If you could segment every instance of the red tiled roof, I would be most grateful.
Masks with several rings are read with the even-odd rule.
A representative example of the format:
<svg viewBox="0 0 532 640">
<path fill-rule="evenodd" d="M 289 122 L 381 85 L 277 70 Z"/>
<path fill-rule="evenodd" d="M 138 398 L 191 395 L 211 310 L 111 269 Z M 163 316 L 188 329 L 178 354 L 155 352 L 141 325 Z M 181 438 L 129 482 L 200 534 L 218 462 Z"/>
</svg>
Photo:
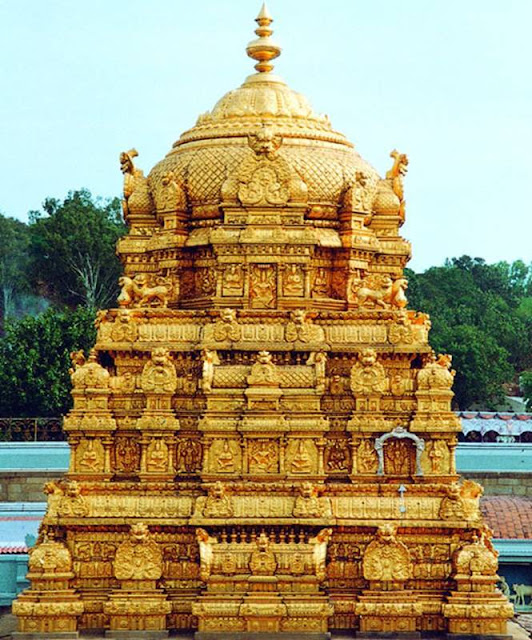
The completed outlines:
<svg viewBox="0 0 532 640">
<path fill-rule="evenodd" d="M 465 420 L 475 419 L 492 420 L 514 420 L 527 421 L 532 420 L 532 413 L 497 412 L 477 411 L 459 411 L 456 415 Z"/>
<path fill-rule="evenodd" d="M 19 545 L 15 546 L 0 546 L 0 554 L 10 554 L 27 553 L 28 551 L 28 547 L 24 545 Z"/>
<path fill-rule="evenodd" d="M 532 539 L 532 498 L 528 498 L 515 496 L 487 496 L 481 499 L 481 510 L 488 524 L 494 533 L 494 538 L 517 539 Z"/>
</svg>

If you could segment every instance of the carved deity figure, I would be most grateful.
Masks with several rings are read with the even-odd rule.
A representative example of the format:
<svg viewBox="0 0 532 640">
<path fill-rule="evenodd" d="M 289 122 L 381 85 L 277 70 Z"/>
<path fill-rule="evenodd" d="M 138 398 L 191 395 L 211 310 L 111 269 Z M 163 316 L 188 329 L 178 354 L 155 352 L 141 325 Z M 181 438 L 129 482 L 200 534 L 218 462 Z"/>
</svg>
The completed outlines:
<svg viewBox="0 0 532 640">
<path fill-rule="evenodd" d="M 274 308 L 277 296 L 276 279 L 276 270 L 274 266 L 270 265 L 255 265 L 251 267 L 250 278 L 250 299 L 252 308 Z"/>
<path fill-rule="evenodd" d="M 373 442 L 364 438 L 360 443 L 357 453 L 358 472 L 364 474 L 376 474 L 378 467 L 378 457 Z"/>
<path fill-rule="evenodd" d="M 225 267 L 223 278 L 223 287 L 224 295 L 241 295 L 244 284 L 244 273 L 241 265 L 231 264 Z"/>
<path fill-rule="evenodd" d="M 201 468 L 203 450 L 201 444 L 198 439 L 192 438 L 183 439 L 178 441 L 176 452 L 176 467 L 178 472 L 194 473 Z"/>
<path fill-rule="evenodd" d="M 401 475 L 405 476 L 411 474 L 413 470 L 413 446 L 411 442 L 404 440 L 391 439 L 385 444 L 383 449 L 384 459 L 384 469 L 386 474 L 391 475 Z"/>
<path fill-rule="evenodd" d="M 312 469 L 312 459 L 308 451 L 305 441 L 301 438 L 298 442 L 296 451 L 292 459 L 291 466 L 291 472 L 299 474 L 310 473 Z"/>
<path fill-rule="evenodd" d="M 196 537 L 200 552 L 200 577 L 205 583 L 208 579 L 211 572 L 213 560 L 213 545 L 217 544 L 217 539 L 210 536 L 206 530 L 201 528 L 196 528 Z"/>
<path fill-rule="evenodd" d="M 216 461 L 218 471 L 225 473 L 233 473 L 236 468 L 235 462 L 235 458 L 234 454 L 230 448 L 228 440 L 224 440 L 222 450 L 219 454 Z"/>
<path fill-rule="evenodd" d="M 325 452 L 325 463 L 329 472 L 344 472 L 349 470 L 349 450 L 347 442 L 337 439 L 329 442 Z"/>
<path fill-rule="evenodd" d="M 162 439 L 159 438 L 152 440 L 147 449 L 146 460 L 146 467 L 148 472 L 165 472 L 168 467 L 168 447 Z"/>
<path fill-rule="evenodd" d="M 249 463 L 249 471 L 252 473 L 260 473 L 273 472 L 277 471 L 278 465 L 278 446 L 275 440 L 261 438 L 250 442 L 249 447 L 248 459 Z"/>
<path fill-rule="evenodd" d="M 313 297 L 328 297 L 329 293 L 329 284 L 328 273 L 326 269 L 320 267 L 315 270 L 313 279 L 312 288 L 312 293 Z"/>
<path fill-rule="evenodd" d="M 306 518 L 319 517 L 323 515 L 323 511 L 321 507 L 317 489 L 311 482 L 305 481 L 300 487 L 300 495 L 297 496 L 295 502 L 293 512 L 294 517 L 301 518 Z"/>
<path fill-rule="evenodd" d="M 286 266 L 282 273 L 283 291 L 283 295 L 286 297 L 299 297 L 304 295 L 304 274 L 301 265 L 291 264 Z"/>
<path fill-rule="evenodd" d="M 448 449 L 445 441 L 438 440 L 433 442 L 428 452 L 428 456 L 430 460 L 431 472 L 436 474 L 442 472 L 445 461 L 448 454 Z"/>
<path fill-rule="evenodd" d="M 144 392 L 155 394 L 170 394 L 175 391 L 177 384 L 177 378 L 175 366 L 171 360 L 166 349 L 162 347 L 157 347 L 152 352 L 151 360 L 147 362 L 143 369 L 141 377 L 141 386 Z"/>
<path fill-rule="evenodd" d="M 274 575 L 277 565 L 277 563 L 274 552 L 270 548 L 270 542 L 268 536 L 263 532 L 256 538 L 256 549 L 251 554 L 249 565 L 249 569 L 253 575 L 262 575 L 267 576 Z"/>
<path fill-rule="evenodd" d="M 355 179 L 346 192 L 343 201 L 344 209 L 349 211 L 360 212 L 370 212 L 373 196 L 373 190 L 368 175 L 362 171 L 356 171 L 355 175 Z"/>
<path fill-rule="evenodd" d="M 116 436 L 113 451 L 113 466 L 117 472 L 131 473 L 137 471 L 140 465 L 140 445 L 134 438 L 126 436 Z"/>
<path fill-rule="evenodd" d="M 378 582 L 399 583 L 404 582 L 412 577 L 413 566 L 407 547 L 401 542 L 397 540 L 395 526 L 391 524 L 384 524 L 379 527 L 376 538 L 367 547 L 363 557 L 363 577 L 371 582 Z"/>
<path fill-rule="evenodd" d="M 161 549 L 151 536 L 147 527 L 143 522 L 131 525 L 129 538 L 118 547 L 114 562 L 114 574 L 117 579 L 129 581 L 156 580 L 161 577 L 163 568 L 163 555 Z"/>
<path fill-rule="evenodd" d="M 463 519 L 465 516 L 465 506 L 461 495 L 460 486 L 458 483 L 453 483 L 447 487 L 447 496 L 443 498 L 440 508 L 439 513 L 440 518 L 445 519 Z"/>
<path fill-rule="evenodd" d="M 87 515 L 89 511 L 89 507 L 85 498 L 81 493 L 81 488 L 78 482 L 73 480 L 65 482 L 61 490 L 62 496 L 59 502 L 58 511 L 62 516 L 69 517 L 82 517 Z"/>
<path fill-rule="evenodd" d="M 437 358 L 433 352 L 429 361 L 423 368 L 418 371 L 417 380 L 418 389 L 423 390 L 448 390 L 452 387 L 455 371 L 451 369 L 452 356 L 449 355 L 439 354 Z"/>
<path fill-rule="evenodd" d="M 86 439 L 81 441 L 76 451 L 76 459 L 78 468 L 82 471 L 90 472 L 94 473 L 103 471 L 104 463 L 104 449 L 100 439 Z"/>
<path fill-rule="evenodd" d="M 231 497 L 227 495 L 224 484 L 218 480 L 209 490 L 203 513 L 204 517 L 227 518 L 231 517 L 233 514 L 233 507 Z"/>
<path fill-rule="evenodd" d="M 178 183 L 176 176 L 173 171 L 169 170 L 163 174 L 161 181 L 162 189 L 161 210 L 166 211 L 183 211 L 186 207 L 186 199 L 185 194 L 182 188 Z"/>
<path fill-rule="evenodd" d="M 369 348 L 364 350 L 358 355 L 358 360 L 353 366 L 351 372 L 351 389 L 355 395 L 366 395 L 371 394 L 376 395 L 380 395 L 387 390 L 388 382 L 385 370 L 382 364 L 377 361 L 377 355 L 374 349 Z"/>
<path fill-rule="evenodd" d="M 202 350 L 203 359 L 202 370 L 202 389 L 204 393 L 209 393 L 212 389 L 212 385 L 214 377 L 214 366 L 220 364 L 220 362 L 216 351 L 207 349 Z"/>
</svg>

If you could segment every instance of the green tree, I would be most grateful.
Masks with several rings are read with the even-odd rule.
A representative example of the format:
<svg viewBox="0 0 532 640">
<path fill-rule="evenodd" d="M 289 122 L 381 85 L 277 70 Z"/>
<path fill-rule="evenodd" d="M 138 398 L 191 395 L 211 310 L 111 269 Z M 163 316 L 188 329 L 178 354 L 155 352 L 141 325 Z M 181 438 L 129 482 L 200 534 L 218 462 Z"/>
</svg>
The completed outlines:
<svg viewBox="0 0 532 640">
<path fill-rule="evenodd" d="M 520 380 L 520 386 L 523 392 L 526 404 L 527 411 L 532 411 L 532 372 L 526 372 L 521 375 Z"/>
<path fill-rule="evenodd" d="M 28 277 L 28 255 L 29 235 L 27 225 L 20 221 L 0 214 L 0 236 L 2 240 L 0 247 L 0 286 L 1 290 L 0 307 L 0 313 L 2 320 L 10 316 L 14 315 L 17 299 L 28 292 L 30 288 Z"/>
<path fill-rule="evenodd" d="M 454 356 L 453 364 L 457 371 L 454 388 L 456 395 L 455 400 L 458 408 L 465 409 L 474 404 L 490 408 L 503 398 L 503 384 L 513 382 L 520 372 L 532 365 L 532 315 L 523 295 L 527 293 L 532 270 L 520 261 L 510 264 L 503 262 L 490 265 L 480 258 L 462 257 L 448 260 L 443 267 L 434 267 L 421 274 L 408 271 L 410 306 L 430 314 L 432 322 L 430 341 L 436 350 L 448 352 Z"/>
<path fill-rule="evenodd" d="M 70 352 L 82 349 L 87 351 L 94 345 L 96 334 L 94 323 L 95 315 L 93 310 L 81 307 L 74 311 L 58 311 L 52 308 L 35 317 L 28 316 L 19 320 L 8 320 L 5 325 L 5 332 L 0 342 L 0 417 L 41 417 L 63 415 L 71 406 L 69 369 L 71 365 Z"/>
<path fill-rule="evenodd" d="M 95 200 L 87 189 L 69 193 L 62 202 L 54 198 L 45 199 L 42 212 L 30 211 L 30 257 L 33 282 L 40 292 L 55 303 L 64 304 L 72 308 L 78 305 L 94 308 L 111 306 L 118 292 L 117 280 L 121 272 L 121 265 L 115 253 L 116 243 L 126 230 L 121 218 L 120 202 L 118 198 L 108 201 Z"/>
</svg>

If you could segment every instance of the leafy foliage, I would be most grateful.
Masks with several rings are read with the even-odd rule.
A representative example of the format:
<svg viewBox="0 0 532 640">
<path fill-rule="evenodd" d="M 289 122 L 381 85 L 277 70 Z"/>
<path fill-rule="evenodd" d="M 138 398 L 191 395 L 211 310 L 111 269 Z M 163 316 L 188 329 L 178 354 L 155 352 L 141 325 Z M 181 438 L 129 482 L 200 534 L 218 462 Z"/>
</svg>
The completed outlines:
<svg viewBox="0 0 532 640">
<path fill-rule="evenodd" d="M 63 312 L 51 309 L 35 317 L 28 316 L 18 321 L 6 321 L 4 335 L 0 340 L 0 417 L 37 417 L 56 416 L 66 413 L 71 406 L 69 369 L 71 352 L 80 349 L 89 350 L 94 343 L 96 335 L 94 324 L 95 314 L 93 310 L 80 307 L 75 311 Z"/>
<path fill-rule="evenodd" d="M 433 267 L 421 274 L 408 271 L 410 307 L 430 313 L 432 323 L 430 341 L 435 350 L 453 354 L 453 366 L 457 371 L 454 388 L 459 409 L 466 409 L 473 405 L 492 409 L 503 397 L 503 385 L 514 382 L 520 372 L 532 366 L 532 320 L 531 305 L 526 302 L 532 290 L 532 269 L 519 260 L 511 264 L 505 262 L 489 265 L 482 259 L 463 256 L 449 261 L 442 267 Z"/>
<path fill-rule="evenodd" d="M 30 211 L 30 271 L 32 282 L 44 296 L 56 303 L 64 304 L 72 308 L 79 305 L 95 308 L 110 306 L 118 294 L 117 283 L 122 268 L 115 252 L 116 241 L 126 232 L 121 219 L 119 198 L 104 202 L 94 199 L 88 190 L 69 192 L 62 202 L 54 198 L 47 198 L 43 205 L 44 212 Z"/>
</svg>

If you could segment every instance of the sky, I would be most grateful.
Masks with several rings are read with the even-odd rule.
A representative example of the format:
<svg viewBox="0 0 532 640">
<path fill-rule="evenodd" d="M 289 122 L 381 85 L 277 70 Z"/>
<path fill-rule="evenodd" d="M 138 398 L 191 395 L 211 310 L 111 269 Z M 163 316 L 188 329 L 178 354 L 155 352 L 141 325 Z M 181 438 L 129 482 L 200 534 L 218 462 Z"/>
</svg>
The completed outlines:
<svg viewBox="0 0 532 640">
<path fill-rule="evenodd" d="M 317 112 L 328 114 L 332 123 L 383 176 L 392 163 L 388 153 L 395 148 L 409 155 L 409 170 L 405 183 L 407 221 L 401 231 L 414 244 L 411 267 L 419 271 L 465 253 L 489 261 L 532 260 L 532 202 L 526 194 L 532 187 L 532 0 L 271 0 L 267 3 L 274 20 L 275 38 L 284 49 L 275 70 L 293 89 L 306 95 Z M 69 191 L 85 187 L 98 197 L 120 196 L 123 182 L 118 163 L 119 152 L 135 147 L 140 152 L 136 164 L 146 172 L 170 150 L 172 143 L 226 92 L 240 85 L 253 69 L 244 47 L 253 37 L 259 0 L 0 0 L 0 212 L 26 221 L 29 210 L 39 209 L 45 197 L 64 198 Z"/>
</svg>

